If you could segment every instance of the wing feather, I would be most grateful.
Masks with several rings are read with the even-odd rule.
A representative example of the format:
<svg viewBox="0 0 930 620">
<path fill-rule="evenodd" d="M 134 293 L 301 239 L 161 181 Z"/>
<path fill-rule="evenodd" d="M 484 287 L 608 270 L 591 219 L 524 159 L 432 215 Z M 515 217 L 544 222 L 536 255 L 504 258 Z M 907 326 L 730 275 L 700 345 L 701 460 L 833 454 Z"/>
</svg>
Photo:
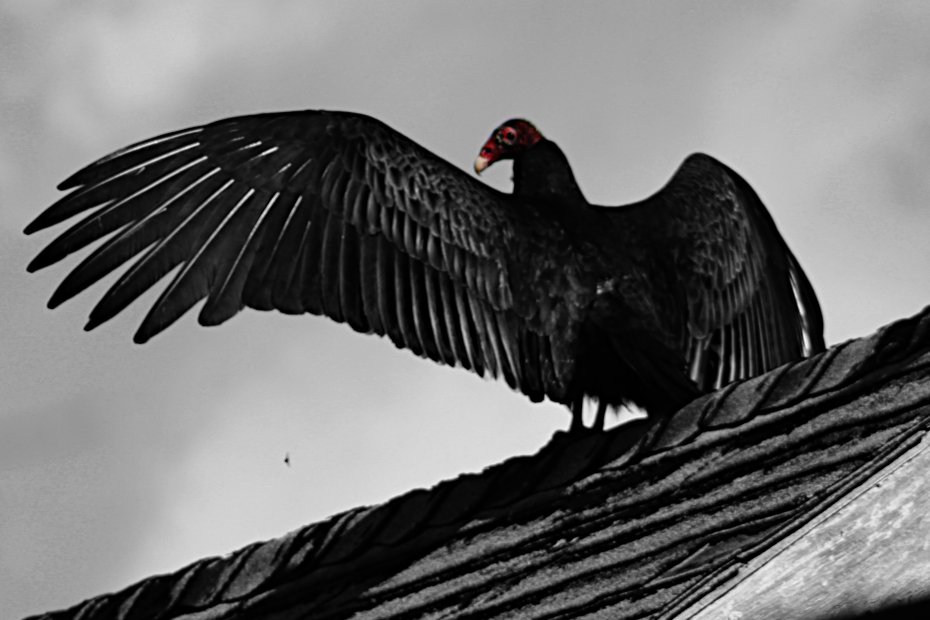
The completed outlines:
<svg viewBox="0 0 930 620">
<path fill-rule="evenodd" d="M 491 359 L 492 376 L 499 377 L 503 377 L 508 384 L 512 386 L 512 376 L 506 367 L 506 360 L 502 357 L 501 345 L 495 318 L 488 303 L 482 301 L 480 304 L 486 334 L 488 342 L 488 353 Z"/>
<path fill-rule="evenodd" d="M 522 364 L 520 363 L 521 357 L 519 347 L 519 343 L 514 340 L 516 332 L 508 323 L 508 313 L 504 312 L 497 312 L 492 314 L 496 320 L 497 332 L 501 345 L 503 356 L 505 372 L 505 377 L 509 377 L 508 382 L 515 389 L 523 389 L 524 381 L 521 371 Z"/>
<path fill-rule="evenodd" d="M 199 322 L 204 325 L 216 325 L 222 323 L 239 311 L 242 307 L 241 298 L 245 281 L 262 238 L 261 234 L 270 212 L 273 213 L 281 193 L 276 191 L 266 203 L 249 229 L 235 258 L 218 280 L 222 282 L 220 287 L 208 300 L 204 306 L 199 317 Z"/>
<path fill-rule="evenodd" d="M 463 330 L 463 323 L 459 315 L 459 307 L 456 300 L 453 282 L 445 271 L 435 270 L 437 281 L 437 287 L 440 299 L 439 306 L 442 310 L 442 318 L 447 339 L 448 351 L 448 362 L 451 366 L 451 360 L 456 360 L 466 369 L 472 369 L 471 358 L 465 343 L 470 336 L 467 330 Z"/>
<path fill-rule="evenodd" d="M 463 338 L 463 343 L 467 354 L 468 366 L 480 376 L 484 376 L 485 366 L 481 348 L 481 335 L 478 329 L 472 304 L 465 292 L 464 286 L 459 281 L 452 279 L 452 285 L 455 298 L 455 303 L 460 322 L 460 332 Z"/>
<path fill-rule="evenodd" d="M 269 263 L 256 265 L 261 269 L 267 269 L 263 276 L 256 279 L 256 284 L 267 290 L 268 306 L 288 314 L 298 314 L 304 312 L 304 306 L 300 287 L 305 283 L 299 278 L 303 258 L 309 251 L 311 228 L 315 231 L 320 226 L 311 226 L 311 215 L 313 208 L 313 196 L 302 195 L 297 197 L 280 236 L 275 245 Z M 297 272 L 297 286 L 293 286 Z M 246 303 L 250 305 L 248 296 Z"/>
<path fill-rule="evenodd" d="M 441 361 L 441 357 L 437 346 L 435 337 L 431 329 L 427 294 L 425 290 L 425 276 L 422 262 L 415 260 L 408 260 L 408 269 L 410 300 L 409 308 L 411 312 L 413 327 L 416 337 L 424 352 L 425 356 L 435 361 Z"/>
<path fill-rule="evenodd" d="M 381 313 L 379 290 L 378 242 L 372 240 L 366 232 L 359 232 L 358 246 L 360 269 L 359 295 L 366 320 L 372 332 L 380 336 L 385 334 L 384 319 Z"/>
<path fill-rule="evenodd" d="M 520 340 L 520 356 L 529 362 L 523 366 L 523 380 L 522 389 L 534 402 L 538 402 L 544 393 L 544 380 L 541 372 L 543 365 L 543 353 L 540 346 L 539 336 L 533 329 L 524 331 Z"/>
<path fill-rule="evenodd" d="M 547 395 L 557 390 L 562 389 L 563 383 L 560 377 L 557 376 L 552 346 L 552 342 L 549 337 L 540 337 L 540 355 L 542 362 L 540 372 L 542 383 Z"/>
<path fill-rule="evenodd" d="M 491 343 L 492 333 L 488 329 L 488 323 L 484 313 L 483 304 L 481 300 L 471 295 L 466 296 L 474 322 L 475 331 L 477 335 L 477 345 L 481 349 L 477 352 L 480 357 L 481 365 L 491 376 L 496 378 L 498 375 L 498 367 Z"/>
<path fill-rule="evenodd" d="M 340 268 L 339 291 L 342 306 L 347 323 L 356 331 L 363 333 L 371 332 L 371 328 L 366 316 L 361 290 L 363 285 L 361 261 L 361 245 L 358 230 L 353 226 L 343 224 L 343 238 L 339 258 Z"/>
<path fill-rule="evenodd" d="M 435 339 L 436 345 L 439 353 L 440 361 L 449 365 L 455 365 L 457 359 L 450 341 L 450 334 L 447 329 L 449 311 L 446 300 L 442 295 L 440 277 L 441 273 L 428 265 L 423 268 L 427 308 L 430 321 L 430 327 Z"/>
<path fill-rule="evenodd" d="M 279 280 L 275 292 L 276 308 L 292 304 L 296 313 L 307 312 L 317 315 L 324 314 L 323 284 L 324 278 L 331 279 L 329 273 L 334 267 L 330 256 L 326 255 L 324 243 L 327 230 L 335 216 L 325 208 L 319 194 L 307 195 L 308 217 L 299 249 L 300 253 L 297 262 L 297 268 L 287 281 Z M 341 310 L 334 303 L 331 310 L 336 312 L 335 320 L 342 321 Z"/>
<path fill-rule="evenodd" d="M 322 314 L 340 322 L 345 321 L 345 314 L 342 297 L 340 293 L 340 282 L 343 276 L 341 270 L 342 264 L 340 260 L 342 252 L 344 221 L 334 213 L 325 214 L 325 209 L 321 209 L 321 213 L 313 219 L 321 219 L 326 216 L 326 226 L 322 228 L 322 237 L 320 241 L 320 257 L 314 261 L 314 257 L 309 257 L 304 264 L 307 273 L 312 272 L 316 261 L 322 266 L 322 274 L 320 292 Z"/>
<path fill-rule="evenodd" d="M 298 214 L 302 207 L 303 197 L 296 192 L 281 192 L 269 213 L 266 223 L 257 232 L 255 255 L 251 264 L 242 276 L 245 280 L 242 286 L 242 301 L 248 300 L 248 305 L 259 310 L 270 310 L 274 308 L 272 295 L 273 291 L 274 274 L 283 264 L 282 256 L 287 256 L 287 251 L 295 251 L 297 243 L 288 238 L 294 236 L 299 227 L 296 222 L 301 218 Z M 282 253 L 282 248 L 288 248 Z M 236 304 L 241 308 L 242 303 Z"/>
<path fill-rule="evenodd" d="M 382 318 L 383 324 L 389 337 L 397 347 L 402 348 L 406 346 L 406 341 L 402 328 L 401 322 L 398 316 L 396 299 L 398 292 L 395 286 L 395 253 L 394 248 L 387 239 L 377 235 L 374 239 L 377 246 L 378 275 L 377 296 Z"/>
<path fill-rule="evenodd" d="M 418 337 L 414 322 L 410 284 L 410 277 L 409 258 L 406 253 L 395 253 L 394 268 L 394 285 L 396 305 L 396 313 L 398 326 L 406 346 L 417 355 L 425 355 L 424 348 Z"/>
</svg>

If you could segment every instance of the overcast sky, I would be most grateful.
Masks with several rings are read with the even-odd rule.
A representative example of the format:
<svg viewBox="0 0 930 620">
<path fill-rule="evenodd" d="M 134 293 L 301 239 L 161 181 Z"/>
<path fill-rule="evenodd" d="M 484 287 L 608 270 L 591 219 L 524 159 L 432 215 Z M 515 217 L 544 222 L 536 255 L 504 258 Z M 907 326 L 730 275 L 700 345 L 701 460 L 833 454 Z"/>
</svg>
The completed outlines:
<svg viewBox="0 0 930 620">
<path fill-rule="evenodd" d="M 506 118 L 524 115 L 564 149 L 588 200 L 611 205 L 635 201 L 660 188 L 687 154 L 704 150 L 734 167 L 755 187 L 813 282 L 824 309 L 828 344 L 866 335 L 886 323 L 918 312 L 930 298 L 930 3 L 918 2 L 512 3 L 141 1 L 63 3 L 49 0 L 0 0 L 0 618 L 55 609 L 290 530 L 355 506 L 382 502 L 400 493 L 535 451 L 570 420 L 559 405 L 533 405 L 501 384 L 434 364 L 325 319 L 246 311 L 219 328 L 201 328 L 192 312 L 146 346 L 130 340 L 158 289 L 94 332 L 83 333 L 84 320 L 113 277 L 52 312 L 44 304 L 76 259 L 29 276 L 24 266 L 56 233 L 24 237 L 21 229 L 59 196 L 54 186 L 75 170 L 114 149 L 165 131 L 250 112 L 311 108 L 351 110 L 375 116 L 468 171 L 489 133 Z M 488 170 L 486 182 L 509 189 L 509 163 Z"/>
</svg>

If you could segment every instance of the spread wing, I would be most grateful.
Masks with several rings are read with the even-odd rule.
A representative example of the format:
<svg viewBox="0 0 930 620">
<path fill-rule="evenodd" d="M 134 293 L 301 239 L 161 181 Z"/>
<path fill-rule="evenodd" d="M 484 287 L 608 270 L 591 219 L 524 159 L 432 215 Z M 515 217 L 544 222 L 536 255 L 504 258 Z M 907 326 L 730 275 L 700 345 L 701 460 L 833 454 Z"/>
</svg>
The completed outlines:
<svg viewBox="0 0 930 620">
<path fill-rule="evenodd" d="M 658 208 L 675 252 L 675 268 L 686 298 L 687 320 L 683 345 L 691 378 L 704 390 L 716 389 L 735 380 L 752 377 L 800 357 L 825 350 L 822 315 L 815 293 L 802 268 L 779 233 L 769 213 L 749 184 L 728 167 L 706 155 L 696 154 L 687 158 L 668 185 L 649 201 Z"/>
<path fill-rule="evenodd" d="M 206 326 L 222 323 L 246 306 L 262 310 L 325 315 L 360 331 L 386 335 L 398 346 L 446 364 L 498 375 L 533 399 L 562 400 L 571 367 L 553 364 L 553 335 L 538 321 L 528 326 L 527 311 L 514 307 L 503 250 L 519 226 L 505 207 L 509 197 L 490 188 L 375 119 L 350 113 L 307 111 L 238 117 L 167 134 L 124 148 L 88 166 L 62 183 L 58 189 L 74 189 L 25 228 L 28 234 L 91 211 L 47 247 L 27 267 L 31 272 L 56 262 L 98 240 L 105 239 L 63 280 L 48 304 L 54 308 L 130 260 L 136 258 L 90 313 L 89 330 L 110 319 L 171 271 L 177 270 L 137 331 L 135 342 L 146 342 L 206 297 L 198 321 Z"/>
</svg>

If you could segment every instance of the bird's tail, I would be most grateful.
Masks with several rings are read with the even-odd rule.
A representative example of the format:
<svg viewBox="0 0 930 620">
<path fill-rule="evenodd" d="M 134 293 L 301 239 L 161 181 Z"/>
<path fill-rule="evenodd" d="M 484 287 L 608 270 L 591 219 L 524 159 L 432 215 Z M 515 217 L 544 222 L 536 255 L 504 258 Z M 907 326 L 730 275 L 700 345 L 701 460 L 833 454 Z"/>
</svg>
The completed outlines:
<svg viewBox="0 0 930 620">
<path fill-rule="evenodd" d="M 650 417 L 660 417 L 673 413 L 703 393 L 688 375 L 680 356 L 659 343 L 640 335 L 625 333 L 609 335 L 611 352 L 618 362 L 619 376 L 614 377 L 619 393 L 648 413 Z M 608 397 L 608 402 L 613 405 L 623 404 Z"/>
</svg>

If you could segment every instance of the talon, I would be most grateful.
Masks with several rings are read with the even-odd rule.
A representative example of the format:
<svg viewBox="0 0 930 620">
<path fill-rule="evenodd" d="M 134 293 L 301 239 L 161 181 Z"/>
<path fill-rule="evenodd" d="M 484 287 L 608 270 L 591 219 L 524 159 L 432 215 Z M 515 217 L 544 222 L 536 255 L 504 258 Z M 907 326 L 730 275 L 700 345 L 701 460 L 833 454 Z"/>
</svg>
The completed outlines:
<svg viewBox="0 0 930 620">
<path fill-rule="evenodd" d="M 572 434 L 582 432 L 587 429 L 584 425 L 583 416 L 583 396 L 579 396 L 572 404 L 572 421 L 568 432 Z"/>
</svg>

